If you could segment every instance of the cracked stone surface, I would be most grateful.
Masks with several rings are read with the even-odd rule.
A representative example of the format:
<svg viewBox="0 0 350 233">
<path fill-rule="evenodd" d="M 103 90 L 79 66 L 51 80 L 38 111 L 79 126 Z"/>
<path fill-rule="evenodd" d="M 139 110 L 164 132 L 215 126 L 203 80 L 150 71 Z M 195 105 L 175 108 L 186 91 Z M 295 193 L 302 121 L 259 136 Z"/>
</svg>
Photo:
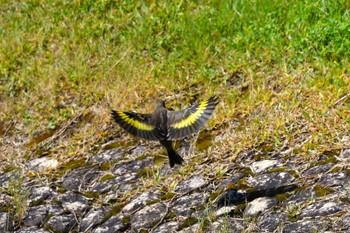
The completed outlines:
<svg viewBox="0 0 350 233">
<path fill-rule="evenodd" d="M 341 217 L 337 223 L 338 227 L 341 227 L 338 229 L 342 229 L 344 231 L 349 231 L 350 229 L 350 214 L 348 214 L 346 215 Z"/>
<path fill-rule="evenodd" d="M 88 208 L 88 199 L 82 195 L 74 192 L 68 191 L 57 198 L 58 201 L 62 202 L 62 207 L 70 212 L 80 215 Z"/>
<path fill-rule="evenodd" d="M 249 185 L 256 189 L 266 189 L 275 187 L 279 187 L 292 182 L 294 178 L 293 177 L 292 175 L 286 172 L 277 172 L 273 173 L 268 173 L 259 175 L 256 177 L 250 177 L 247 181 Z"/>
<path fill-rule="evenodd" d="M 13 229 L 13 217 L 11 213 L 4 212 L 0 212 L 0 232 L 12 231 Z"/>
<path fill-rule="evenodd" d="M 196 224 L 193 224 L 192 226 L 185 228 L 180 231 L 177 232 L 184 233 L 191 233 L 198 232 L 199 228 L 200 230 L 200 226 L 197 222 Z"/>
<path fill-rule="evenodd" d="M 101 225 L 96 228 L 93 232 L 96 233 L 107 233 L 120 232 L 125 227 L 121 221 L 121 219 L 117 216 L 113 216 L 110 218 L 105 222 Z"/>
<path fill-rule="evenodd" d="M 348 186 L 350 181 L 350 177 L 345 173 L 347 172 L 341 172 L 337 173 L 329 173 L 325 175 L 321 178 L 319 183 L 330 187 L 335 186 Z"/>
<path fill-rule="evenodd" d="M 45 177 L 25 177 L 23 188 L 19 193 L 25 194 L 24 202 L 26 206 L 22 220 L 18 221 L 14 206 L 15 197 L 9 192 L 0 192 L 0 232 L 30 233 L 67 232 L 107 233 L 122 232 L 138 232 L 144 230 L 151 232 L 278 232 L 350 232 L 350 205 L 349 201 L 350 175 L 348 165 L 350 150 L 346 148 L 335 155 L 322 155 L 310 164 L 302 163 L 294 156 L 286 157 L 279 152 L 270 157 L 262 155 L 256 156 L 259 152 L 251 151 L 237 155 L 236 162 L 228 160 L 220 170 L 206 164 L 193 166 L 190 174 L 183 171 L 183 167 L 169 168 L 167 161 L 160 165 L 156 165 L 156 158 L 145 152 L 145 146 L 132 146 L 124 148 L 111 149 L 89 156 L 88 162 L 63 171 L 61 177 L 51 180 Z M 4 190 L 18 178 L 18 173 L 10 171 L 0 174 L 0 187 Z M 36 166 L 33 161 L 30 166 Z"/>
<path fill-rule="evenodd" d="M 120 188 L 121 186 L 126 184 L 129 182 L 134 181 L 138 178 L 138 174 L 134 173 L 127 173 L 120 176 L 118 176 L 112 179 L 106 181 L 100 182 L 95 183 L 93 186 L 88 189 L 88 192 L 99 193 L 101 194 L 106 193 L 112 190 L 119 191 L 117 190 L 122 191 Z"/>
<path fill-rule="evenodd" d="M 163 233 L 176 232 L 179 226 L 179 223 L 175 221 L 171 221 L 173 222 L 166 222 L 159 226 L 154 229 L 154 232 Z"/>
<path fill-rule="evenodd" d="M 113 170 L 113 174 L 118 175 L 124 175 L 130 173 L 134 173 L 141 170 L 147 168 L 145 167 L 152 166 L 153 164 L 153 159 L 151 158 L 147 158 L 142 160 L 137 160 L 129 162 L 126 162 L 116 166 Z"/>
<path fill-rule="evenodd" d="M 326 164 L 313 167 L 306 171 L 306 174 L 309 175 L 316 175 L 316 176 L 325 172 L 329 171 L 334 165 L 333 163 L 328 163 Z"/>
<path fill-rule="evenodd" d="M 308 217 L 327 216 L 333 214 L 334 214 L 340 211 L 344 208 L 345 208 L 349 207 L 347 206 L 343 203 L 329 202 L 319 202 L 308 206 L 303 210 L 302 211 L 300 215 L 302 217 Z"/>
<path fill-rule="evenodd" d="M 350 149 L 346 149 L 342 150 L 342 151 L 339 156 L 340 159 L 342 160 L 349 161 L 350 159 Z"/>
<path fill-rule="evenodd" d="M 27 213 L 24 219 L 23 220 L 23 225 L 26 226 L 41 226 L 45 221 L 47 217 L 51 215 L 58 216 L 59 216 L 64 213 L 64 210 L 60 205 L 53 203 L 52 204 L 42 205 L 30 207 L 27 211 Z"/>
<path fill-rule="evenodd" d="M 276 160 L 263 160 L 261 161 L 253 162 L 251 166 L 250 167 L 253 173 L 257 174 L 258 173 L 262 173 L 260 172 L 266 171 L 276 166 L 279 162 Z"/>
<path fill-rule="evenodd" d="M 51 159 L 46 157 L 42 157 L 40 158 L 34 159 L 28 162 L 28 168 L 33 171 L 39 172 L 40 171 L 51 170 L 56 169 L 58 165 L 58 161 L 55 159 Z"/>
<path fill-rule="evenodd" d="M 326 228 L 326 223 L 322 221 L 316 221 L 307 220 L 303 221 L 300 221 L 291 223 L 287 223 L 283 228 L 283 232 L 287 233 L 288 232 L 296 232 L 294 233 L 301 232 L 324 232 Z"/>
<path fill-rule="evenodd" d="M 189 179 L 182 182 L 178 185 L 175 191 L 181 193 L 186 193 L 193 190 L 197 189 L 205 185 L 207 182 L 203 177 L 197 176 L 193 176 L 195 177 L 189 178 Z"/>
<path fill-rule="evenodd" d="M 288 203 L 294 205 L 298 205 L 305 202 L 310 199 L 312 199 L 315 195 L 313 188 L 309 187 L 307 189 L 301 190 L 294 195 L 289 198 Z"/>
<path fill-rule="evenodd" d="M 247 217 L 254 217 L 259 215 L 269 209 L 277 205 L 277 199 L 273 197 L 274 198 L 264 197 L 260 197 L 248 203 L 248 204 L 245 210 L 244 216 Z"/>
<path fill-rule="evenodd" d="M 134 230 L 138 231 L 138 230 L 150 228 L 164 217 L 167 211 L 167 208 L 165 204 L 161 203 L 157 203 L 152 205 L 151 205 L 144 208 L 135 213 L 131 218 L 131 226 Z"/>
<path fill-rule="evenodd" d="M 29 199 L 28 201 L 29 205 L 31 205 L 38 202 L 44 201 L 52 197 L 52 196 L 58 194 L 49 187 L 45 186 L 44 186 L 42 187 L 33 188 L 30 193 Z"/>
<path fill-rule="evenodd" d="M 89 161 L 94 162 L 102 163 L 107 162 L 118 162 L 122 160 L 123 158 L 123 150 L 120 148 L 115 148 L 117 149 L 113 149 L 102 152 L 95 155 L 90 158 Z"/>
<path fill-rule="evenodd" d="M 235 206 L 225 206 L 219 209 L 215 212 L 215 216 L 220 217 L 225 215 L 229 215 L 235 210 L 236 210 L 237 207 Z"/>
<path fill-rule="evenodd" d="M 245 177 L 245 174 L 241 173 L 235 173 L 237 174 L 233 174 L 233 176 L 222 181 L 218 186 L 219 189 L 222 190 L 226 189 L 226 188 L 231 186 L 237 183 L 237 181 L 238 181 L 244 177 Z"/>
<path fill-rule="evenodd" d="M 202 193 L 195 193 L 190 195 L 181 197 L 175 201 L 173 205 L 169 208 L 179 216 L 188 216 L 192 214 L 196 208 L 200 207 L 201 206 L 205 203 L 208 196 Z"/>
<path fill-rule="evenodd" d="M 159 199 L 160 198 L 160 194 L 156 192 L 150 191 L 148 192 L 142 193 L 142 194 L 123 207 L 122 212 L 122 213 L 126 214 L 130 214 L 135 211 L 146 206 L 147 202 L 155 201 Z"/>
<path fill-rule="evenodd" d="M 80 230 L 84 232 L 89 229 L 92 228 L 102 222 L 102 221 L 104 217 L 107 213 L 107 210 L 102 208 L 98 208 L 100 209 L 93 209 L 88 212 L 81 221 L 81 223 Z"/>
<path fill-rule="evenodd" d="M 23 228 L 19 230 L 15 231 L 15 233 L 49 233 L 51 232 L 43 229 L 42 229 L 34 227 L 29 227 L 27 228 Z"/>
<path fill-rule="evenodd" d="M 283 222 L 287 220 L 287 218 L 286 214 L 278 212 L 268 212 L 263 215 L 259 217 L 258 224 L 258 228 L 263 232 L 272 232 L 280 226 Z"/>
<path fill-rule="evenodd" d="M 57 231 L 63 232 L 66 233 L 70 232 L 74 225 L 76 225 L 76 221 L 74 215 L 72 214 L 63 214 L 65 215 L 54 216 L 52 217 L 44 224 L 47 228 L 54 229 Z"/>
<path fill-rule="evenodd" d="M 98 170 L 96 167 L 81 167 L 79 168 L 71 171 L 66 174 L 63 180 L 62 185 L 64 189 L 75 191 L 83 191 L 87 189 L 90 183 L 97 182 L 99 177 L 103 174 L 103 172 Z"/>
<path fill-rule="evenodd" d="M 207 231 L 213 233 L 218 232 L 240 232 L 244 231 L 245 227 L 244 226 L 243 219 L 237 219 L 231 218 L 233 219 L 221 219 L 217 221 L 212 224 L 211 229 L 210 229 Z"/>
<path fill-rule="evenodd" d="M 24 219 L 24 222 L 23 222 L 25 226 L 40 226 L 44 221 L 48 214 L 48 210 L 45 206 L 41 205 L 39 206 L 30 207 L 30 208 L 27 215 Z"/>
<path fill-rule="evenodd" d="M 0 187 L 5 187 L 9 184 L 8 183 L 15 174 L 14 172 L 6 172 L 8 173 L 0 174 Z"/>
</svg>

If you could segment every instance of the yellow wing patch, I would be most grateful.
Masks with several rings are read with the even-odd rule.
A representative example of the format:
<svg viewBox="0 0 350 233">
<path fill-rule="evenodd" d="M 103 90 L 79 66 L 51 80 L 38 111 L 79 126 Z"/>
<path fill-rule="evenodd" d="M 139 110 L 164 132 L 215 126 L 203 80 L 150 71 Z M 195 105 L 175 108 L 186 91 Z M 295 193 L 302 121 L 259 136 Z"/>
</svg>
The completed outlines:
<svg viewBox="0 0 350 233">
<path fill-rule="evenodd" d="M 131 118 L 123 112 L 117 111 L 119 112 L 117 112 L 121 119 L 123 119 L 127 124 L 140 130 L 151 131 L 154 129 L 154 126 L 143 123 L 137 120 Z"/>
<path fill-rule="evenodd" d="M 208 100 L 206 101 L 201 102 L 196 111 L 186 118 L 172 125 L 173 128 L 178 129 L 187 127 L 193 124 L 199 119 L 206 109 L 206 108 L 208 105 Z"/>
</svg>

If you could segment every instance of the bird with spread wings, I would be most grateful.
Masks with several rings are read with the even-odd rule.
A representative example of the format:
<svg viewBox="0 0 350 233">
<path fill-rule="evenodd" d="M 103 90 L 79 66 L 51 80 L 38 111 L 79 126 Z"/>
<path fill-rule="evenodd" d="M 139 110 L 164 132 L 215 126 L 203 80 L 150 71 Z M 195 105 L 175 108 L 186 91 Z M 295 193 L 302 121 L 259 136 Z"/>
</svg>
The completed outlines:
<svg viewBox="0 0 350 233">
<path fill-rule="evenodd" d="M 181 165 L 184 160 L 173 148 L 172 141 L 178 140 L 197 132 L 201 129 L 211 116 L 218 102 L 218 97 L 213 96 L 208 99 L 199 103 L 194 104 L 184 110 L 176 111 L 171 111 L 166 108 L 165 101 L 160 99 L 156 101 L 154 113 L 144 114 L 139 113 L 118 111 L 112 110 L 112 118 L 125 130 L 131 134 L 140 138 L 148 140 L 158 140 L 165 148 L 169 157 L 170 167 L 172 167 L 176 164 Z"/>
</svg>

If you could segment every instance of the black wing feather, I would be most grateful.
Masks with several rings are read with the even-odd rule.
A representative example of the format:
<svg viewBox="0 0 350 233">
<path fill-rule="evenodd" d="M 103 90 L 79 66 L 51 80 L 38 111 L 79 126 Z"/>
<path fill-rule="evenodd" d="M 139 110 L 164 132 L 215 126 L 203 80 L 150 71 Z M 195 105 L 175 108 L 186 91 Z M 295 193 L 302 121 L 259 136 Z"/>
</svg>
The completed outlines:
<svg viewBox="0 0 350 233">
<path fill-rule="evenodd" d="M 142 114 L 130 112 L 124 112 L 112 110 L 111 113 L 112 117 L 115 121 L 117 123 L 125 130 L 131 134 L 140 138 L 142 138 L 148 140 L 159 140 L 159 136 L 157 131 L 154 125 L 152 124 L 151 119 L 151 115 L 149 114 Z"/>
<path fill-rule="evenodd" d="M 218 103 L 218 98 L 212 95 L 209 99 L 198 104 L 195 104 L 186 109 L 179 111 L 174 111 L 176 112 L 170 111 L 168 113 L 168 139 L 171 140 L 181 139 L 182 138 L 199 131 L 210 118 L 215 108 Z"/>
</svg>

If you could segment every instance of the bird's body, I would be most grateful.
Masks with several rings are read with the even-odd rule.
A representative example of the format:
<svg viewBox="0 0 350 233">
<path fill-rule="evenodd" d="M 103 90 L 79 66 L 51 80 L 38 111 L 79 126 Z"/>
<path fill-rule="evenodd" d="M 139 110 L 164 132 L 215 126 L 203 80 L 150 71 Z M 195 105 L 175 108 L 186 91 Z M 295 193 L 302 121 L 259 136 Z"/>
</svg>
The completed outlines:
<svg viewBox="0 0 350 233">
<path fill-rule="evenodd" d="M 180 139 L 199 131 L 209 119 L 213 112 L 219 100 L 215 97 L 212 97 L 207 100 L 202 102 L 199 104 L 195 104 L 186 109 L 178 111 L 171 111 L 166 108 L 164 101 L 160 99 L 156 101 L 155 109 L 152 114 L 144 114 L 129 112 L 116 111 L 112 110 L 112 117 L 123 129 L 136 136 L 148 140 L 158 140 L 167 151 L 170 163 L 170 167 L 172 167 L 176 164 L 182 164 L 183 160 L 181 156 L 177 154 L 172 145 L 172 141 Z"/>
</svg>

